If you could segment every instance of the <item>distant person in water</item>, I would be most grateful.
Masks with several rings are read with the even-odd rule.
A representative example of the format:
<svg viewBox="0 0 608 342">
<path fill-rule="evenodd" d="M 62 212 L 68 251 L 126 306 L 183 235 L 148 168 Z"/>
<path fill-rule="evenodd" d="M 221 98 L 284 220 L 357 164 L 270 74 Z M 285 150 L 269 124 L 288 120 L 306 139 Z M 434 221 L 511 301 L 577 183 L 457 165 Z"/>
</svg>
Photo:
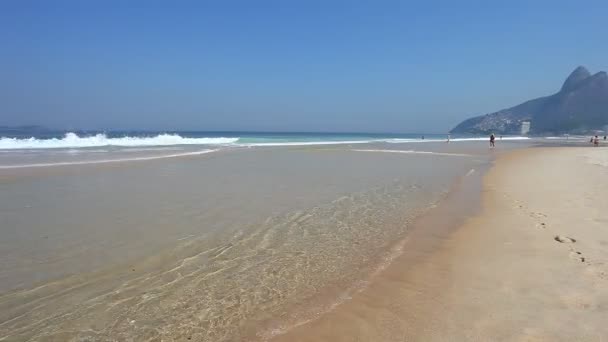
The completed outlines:
<svg viewBox="0 0 608 342">
<path fill-rule="evenodd" d="M 495 147 L 495 135 L 492 133 L 490 137 L 490 146 L 491 148 Z"/>
<path fill-rule="evenodd" d="M 605 141 L 607 140 L 607 136 L 605 135 L 603 138 L 604 142 Z"/>
<path fill-rule="evenodd" d="M 451 137 L 449 133 L 447 136 L 447 141 L 445 142 L 449 143 L 450 141 L 450 139 Z"/>
<path fill-rule="evenodd" d="M 422 136 L 421 139 L 424 140 L 425 138 L 425 136 Z"/>
</svg>

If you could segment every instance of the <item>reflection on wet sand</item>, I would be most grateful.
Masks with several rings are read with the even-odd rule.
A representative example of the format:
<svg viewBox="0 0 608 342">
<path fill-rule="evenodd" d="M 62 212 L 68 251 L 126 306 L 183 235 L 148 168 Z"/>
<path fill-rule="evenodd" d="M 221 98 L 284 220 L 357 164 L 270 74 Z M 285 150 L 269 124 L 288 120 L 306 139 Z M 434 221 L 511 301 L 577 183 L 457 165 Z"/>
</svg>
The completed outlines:
<svg viewBox="0 0 608 342">
<path fill-rule="evenodd" d="M 3 241 L 0 250 L 4 257 L 0 276 L 6 289 L 0 297 L 0 336 L 9 340 L 49 340 L 164 339 L 211 341 L 236 340 L 244 336 L 269 337 L 295 324 L 310 320 L 346 299 L 366 284 L 366 280 L 398 254 L 413 219 L 443 198 L 451 185 L 476 165 L 487 163 L 487 157 L 410 155 L 382 153 L 354 153 L 348 149 L 318 149 L 310 148 L 223 152 L 215 156 L 136 163 L 102 170 L 92 165 L 75 172 L 68 168 L 46 175 L 42 173 L 14 175 L 1 184 Z"/>
</svg>

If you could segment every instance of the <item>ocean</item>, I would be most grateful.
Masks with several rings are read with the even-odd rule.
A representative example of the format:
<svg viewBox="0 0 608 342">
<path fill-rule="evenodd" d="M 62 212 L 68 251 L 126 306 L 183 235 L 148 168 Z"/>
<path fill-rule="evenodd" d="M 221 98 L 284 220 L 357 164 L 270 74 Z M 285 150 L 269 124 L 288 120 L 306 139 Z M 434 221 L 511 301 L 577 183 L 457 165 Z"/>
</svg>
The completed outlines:
<svg viewBox="0 0 608 342">
<path fill-rule="evenodd" d="M 495 150 L 488 149 L 486 137 L 452 136 L 447 144 L 445 135 L 400 134 L 358 134 L 202 132 L 65 132 L 39 135 L 5 134 L 0 139 L 0 340 L 163 340 L 230 341 L 269 338 L 322 315 L 360 290 L 399 254 L 414 222 L 443 200 L 463 179 L 480 176 L 498 152 L 530 145 L 528 138 L 502 137 Z"/>
<path fill-rule="evenodd" d="M 262 147 L 347 145 L 378 144 L 388 145 L 409 143 L 409 146 L 415 149 L 416 143 L 429 143 L 446 142 L 449 135 L 427 134 L 376 134 L 354 133 L 263 133 L 241 132 L 156 132 L 126 131 L 104 132 L 85 131 L 79 132 L 45 132 L 34 134 L 26 132 L 0 131 L 0 169 L 42 167 L 134 161 L 181 157 L 242 148 Z M 486 141 L 487 137 L 464 135 L 449 136 L 451 142 Z M 504 137 L 505 141 L 526 140 L 526 137 Z"/>
</svg>

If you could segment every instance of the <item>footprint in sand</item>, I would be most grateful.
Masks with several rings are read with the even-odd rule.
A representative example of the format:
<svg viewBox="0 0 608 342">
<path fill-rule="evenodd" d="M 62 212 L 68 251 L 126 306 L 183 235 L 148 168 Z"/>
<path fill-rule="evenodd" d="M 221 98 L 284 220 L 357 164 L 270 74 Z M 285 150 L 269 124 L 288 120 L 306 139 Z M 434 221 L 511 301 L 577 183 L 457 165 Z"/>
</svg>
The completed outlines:
<svg viewBox="0 0 608 342">
<path fill-rule="evenodd" d="M 531 212 L 530 215 L 532 217 L 541 218 L 545 218 L 548 216 L 542 213 Z"/>
<path fill-rule="evenodd" d="M 526 211 L 524 210 L 528 209 L 523 205 L 516 203 L 515 202 L 515 206 L 512 208 L 522 210 Z"/>
<path fill-rule="evenodd" d="M 562 243 L 574 243 L 577 241 L 573 238 L 567 237 L 566 236 L 556 235 L 554 238 L 555 241 Z"/>
<path fill-rule="evenodd" d="M 582 254 L 580 251 L 571 250 L 570 255 L 571 258 L 574 259 L 578 260 L 585 263 L 586 259 Z"/>
</svg>

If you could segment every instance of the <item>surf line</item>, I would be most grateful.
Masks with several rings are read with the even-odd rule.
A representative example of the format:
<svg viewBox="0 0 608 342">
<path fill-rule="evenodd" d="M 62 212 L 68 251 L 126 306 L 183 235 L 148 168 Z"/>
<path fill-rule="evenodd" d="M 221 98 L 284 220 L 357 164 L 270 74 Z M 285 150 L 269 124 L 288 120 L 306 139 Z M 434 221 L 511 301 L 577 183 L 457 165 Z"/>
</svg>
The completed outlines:
<svg viewBox="0 0 608 342">
<path fill-rule="evenodd" d="M 473 155 L 467 154 L 450 153 L 438 152 L 425 151 L 405 150 L 392 150 L 372 149 L 353 149 L 350 151 L 359 152 L 366 152 L 389 153 L 412 154 L 434 155 L 443 156 L 455 156 L 466 157 L 470 157 Z"/>
<path fill-rule="evenodd" d="M 49 167 L 60 166 L 83 165 L 93 164 L 114 163 L 123 162 L 140 161 L 144 161 L 160 159 L 184 157 L 189 156 L 200 155 L 214 152 L 218 151 L 215 149 L 205 150 L 190 152 L 175 154 L 157 156 L 139 157 L 129 158 L 96 160 L 84 161 L 61 162 L 51 163 L 24 164 L 14 165 L 0 165 L 0 169 L 9 169 L 32 168 Z"/>
</svg>

